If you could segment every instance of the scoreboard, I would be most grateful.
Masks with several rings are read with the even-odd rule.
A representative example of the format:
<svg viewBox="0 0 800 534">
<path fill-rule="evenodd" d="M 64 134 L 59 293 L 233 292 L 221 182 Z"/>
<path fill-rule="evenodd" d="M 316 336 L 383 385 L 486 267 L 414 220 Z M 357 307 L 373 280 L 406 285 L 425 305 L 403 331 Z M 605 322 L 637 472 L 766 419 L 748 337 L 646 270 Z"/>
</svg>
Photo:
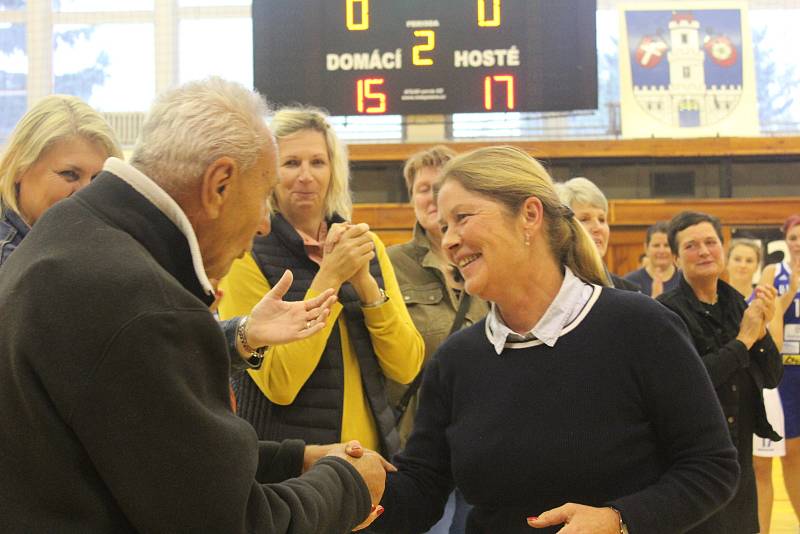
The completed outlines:
<svg viewBox="0 0 800 534">
<path fill-rule="evenodd" d="M 468 112 L 549 111 L 597 108 L 596 0 L 253 0 L 254 85 L 268 100 L 279 105 L 308 104 L 322 107 L 335 115 L 440 114 Z"/>
</svg>

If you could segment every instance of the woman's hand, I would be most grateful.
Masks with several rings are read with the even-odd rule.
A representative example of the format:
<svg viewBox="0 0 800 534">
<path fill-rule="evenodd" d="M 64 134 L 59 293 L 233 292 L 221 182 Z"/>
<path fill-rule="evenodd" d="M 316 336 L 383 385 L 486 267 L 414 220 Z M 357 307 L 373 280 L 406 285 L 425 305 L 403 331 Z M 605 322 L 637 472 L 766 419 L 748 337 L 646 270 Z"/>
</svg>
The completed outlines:
<svg viewBox="0 0 800 534">
<path fill-rule="evenodd" d="M 374 256 L 374 244 L 369 233 L 369 226 L 364 223 L 356 224 L 338 223 L 331 226 L 324 245 L 324 253 L 319 272 L 315 278 L 312 288 L 318 289 L 333 288 L 338 291 L 341 284 L 350 279 L 360 270 L 365 267 Z"/>
<path fill-rule="evenodd" d="M 353 530 L 354 532 L 362 530 L 366 528 L 370 525 L 384 512 L 384 508 L 380 505 L 373 505 L 370 513 L 366 519 Z"/>
<path fill-rule="evenodd" d="M 526 520 L 532 528 L 541 528 L 563 524 L 563 528 L 559 530 L 559 534 L 620 534 L 620 515 L 610 507 L 599 508 L 572 503 L 567 503 L 557 508 L 549 510 L 536 517 L 530 517 Z"/>
<path fill-rule="evenodd" d="M 764 321 L 765 321 L 764 330 L 772 320 L 775 314 L 776 308 L 777 291 L 774 286 L 764 285 L 760 285 L 755 288 L 755 299 L 759 300 L 763 303 Z M 761 338 L 765 333 L 763 331 Z"/>
<path fill-rule="evenodd" d="M 654 273 L 654 275 L 652 278 L 652 282 L 651 297 L 656 298 L 664 292 L 664 281 L 662 280 L 661 273 Z"/>
</svg>

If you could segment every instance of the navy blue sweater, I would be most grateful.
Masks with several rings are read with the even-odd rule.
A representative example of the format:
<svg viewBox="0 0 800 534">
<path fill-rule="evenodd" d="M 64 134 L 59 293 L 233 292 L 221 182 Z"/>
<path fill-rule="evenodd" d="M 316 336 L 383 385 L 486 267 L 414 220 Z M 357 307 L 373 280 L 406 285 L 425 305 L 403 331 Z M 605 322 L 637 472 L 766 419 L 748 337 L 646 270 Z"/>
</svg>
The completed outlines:
<svg viewBox="0 0 800 534">
<path fill-rule="evenodd" d="M 401 471 L 390 476 L 382 503 L 387 511 L 373 527 L 378 532 L 419 533 L 435 522 L 454 483 L 475 507 L 468 520 L 467 533 L 531 533 L 525 519 L 568 502 L 598 506 L 611 505 L 621 511 L 632 534 L 682 533 L 721 506 L 733 495 L 738 475 L 736 454 L 709 378 L 680 319 L 655 301 L 636 293 L 598 288 L 583 313 L 564 329 L 554 348 L 535 341 L 508 347 L 498 357 L 485 336 L 485 320 L 456 334 L 444 343 L 425 372 L 415 427 L 405 450 L 393 459 Z M 557 532 L 556 527 L 535 532 Z"/>
</svg>

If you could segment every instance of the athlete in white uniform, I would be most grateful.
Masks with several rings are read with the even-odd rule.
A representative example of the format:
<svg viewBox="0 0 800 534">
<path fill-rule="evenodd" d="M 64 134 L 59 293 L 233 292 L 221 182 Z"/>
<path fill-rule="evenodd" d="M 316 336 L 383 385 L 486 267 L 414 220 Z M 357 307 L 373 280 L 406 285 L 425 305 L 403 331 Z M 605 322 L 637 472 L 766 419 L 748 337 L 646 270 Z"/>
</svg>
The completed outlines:
<svg viewBox="0 0 800 534">
<path fill-rule="evenodd" d="M 774 338 L 782 341 L 782 350 L 784 365 L 784 374 L 778 389 L 780 404 L 775 403 L 773 398 L 771 407 L 765 395 L 765 403 L 770 421 L 777 432 L 785 437 L 784 442 L 772 443 L 762 443 L 759 437 L 754 444 L 754 454 L 761 456 L 781 456 L 785 485 L 795 513 L 800 521 L 800 215 L 791 215 L 782 226 L 789 253 L 788 258 L 781 263 L 766 266 L 762 274 L 761 284 L 772 283 L 778 291 L 779 297 L 776 302 L 778 315 L 782 312 L 783 321 L 775 321 L 772 327 Z M 768 521 L 762 520 L 762 533 L 769 533 Z M 774 419 L 781 418 L 782 414 L 783 424 L 775 424 Z M 758 491 L 762 491 L 761 484 Z"/>
</svg>

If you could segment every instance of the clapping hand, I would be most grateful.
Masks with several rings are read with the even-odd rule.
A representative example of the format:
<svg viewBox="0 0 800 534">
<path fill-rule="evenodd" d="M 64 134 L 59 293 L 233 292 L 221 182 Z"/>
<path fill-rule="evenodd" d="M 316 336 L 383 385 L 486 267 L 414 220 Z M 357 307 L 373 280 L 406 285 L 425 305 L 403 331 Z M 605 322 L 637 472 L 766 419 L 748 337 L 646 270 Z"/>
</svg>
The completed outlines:
<svg viewBox="0 0 800 534">
<path fill-rule="evenodd" d="M 760 285 L 755 288 L 755 296 L 754 300 L 760 300 L 763 304 L 763 308 L 765 325 L 771 321 L 776 311 L 776 305 L 777 291 L 775 287 L 768 285 Z"/>
<path fill-rule="evenodd" d="M 661 277 L 661 273 L 656 273 L 653 277 L 652 282 L 651 297 L 656 298 L 664 292 L 664 282 Z"/>
<path fill-rule="evenodd" d="M 323 248 L 324 253 L 319 271 L 311 287 L 331 287 L 337 290 L 344 282 L 349 280 L 364 269 L 368 269 L 369 261 L 375 256 L 374 243 L 370 234 L 368 225 L 364 223 L 357 224 L 343 223 L 338 223 L 331 226 Z"/>
</svg>

